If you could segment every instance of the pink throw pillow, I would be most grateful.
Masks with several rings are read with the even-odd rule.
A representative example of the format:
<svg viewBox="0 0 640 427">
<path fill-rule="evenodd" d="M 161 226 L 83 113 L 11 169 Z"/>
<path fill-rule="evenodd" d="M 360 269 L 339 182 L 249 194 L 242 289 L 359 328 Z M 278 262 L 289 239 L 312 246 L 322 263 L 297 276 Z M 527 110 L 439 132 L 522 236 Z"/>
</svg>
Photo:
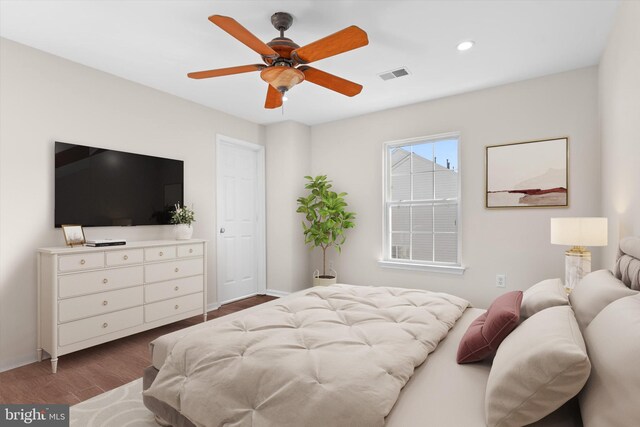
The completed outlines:
<svg viewBox="0 0 640 427">
<path fill-rule="evenodd" d="M 487 311 L 472 322 L 460 342 L 457 354 L 457 363 L 461 364 L 480 361 L 491 355 L 495 352 L 502 341 L 515 329 L 519 322 L 520 316 L 520 309 L 523 295 L 523 291 L 512 291 L 504 294 L 495 299 Z"/>
</svg>

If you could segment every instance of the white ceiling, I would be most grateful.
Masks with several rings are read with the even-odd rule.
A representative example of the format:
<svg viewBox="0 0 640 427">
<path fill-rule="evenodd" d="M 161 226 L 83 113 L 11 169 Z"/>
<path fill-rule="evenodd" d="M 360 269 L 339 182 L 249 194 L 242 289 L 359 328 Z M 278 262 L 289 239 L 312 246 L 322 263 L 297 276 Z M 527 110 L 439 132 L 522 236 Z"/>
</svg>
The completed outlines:
<svg viewBox="0 0 640 427">
<path fill-rule="evenodd" d="M 450 1 L 177 1 L 112 1 L 0 0 L 0 36 L 261 124 L 293 120 L 312 125 L 505 83 L 598 64 L 619 1 Z M 263 106 L 267 87 L 257 72 L 204 80 L 193 80 L 186 77 L 187 72 L 261 62 L 259 56 L 207 20 L 208 15 L 219 14 L 233 17 L 265 42 L 278 35 L 270 23 L 270 16 L 277 11 L 286 11 L 294 16 L 293 27 L 285 34 L 301 46 L 353 24 L 369 33 L 369 46 L 314 63 L 315 67 L 362 84 L 364 88 L 360 95 L 349 98 L 310 83 L 304 83 L 292 89 L 284 110 L 265 110 Z M 384 83 L 376 74 L 406 65 L 411 75 Z M 458 52 L 455 45 L 466 39 L 475 39 L 476 46 L 469 52 Z"/>
</svg>

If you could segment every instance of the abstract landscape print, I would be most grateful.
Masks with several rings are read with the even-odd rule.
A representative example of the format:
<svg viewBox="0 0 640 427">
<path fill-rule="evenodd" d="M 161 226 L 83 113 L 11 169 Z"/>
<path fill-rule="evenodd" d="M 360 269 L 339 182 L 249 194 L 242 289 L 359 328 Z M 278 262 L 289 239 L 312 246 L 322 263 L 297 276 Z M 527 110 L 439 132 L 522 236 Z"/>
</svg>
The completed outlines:
<svg viewBox="0 0 640 427">
<path fill-rule="evenodd" d="M 568 137 L 555 139 L 534 141 L 490 146 L 486 146 L 486 208 L 531 207 L 568 207 Z"/>
</svg>

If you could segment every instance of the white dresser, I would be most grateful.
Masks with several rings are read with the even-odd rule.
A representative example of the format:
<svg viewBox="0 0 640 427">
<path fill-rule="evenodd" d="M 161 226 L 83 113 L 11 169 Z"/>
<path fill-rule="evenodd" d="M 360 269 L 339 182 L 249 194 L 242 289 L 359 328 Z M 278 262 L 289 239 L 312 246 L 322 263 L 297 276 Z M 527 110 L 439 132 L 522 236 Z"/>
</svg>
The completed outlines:
<svg viewBox="0 0 640 427">
<path fill-rule="evenodd" d="M 93 248 L 89 247 L 69 247 L 39 248 L 37 254 L 38 276 L 38 359 L 42 361 L 42 350 L 51 356 L 52 371 L 56 373 L 59 356 L 200 314 L 207 318 L 206 265 L 206 241 L 195 240 L 182 240 L 133 242 L 123 246 Z"/>
</svg>

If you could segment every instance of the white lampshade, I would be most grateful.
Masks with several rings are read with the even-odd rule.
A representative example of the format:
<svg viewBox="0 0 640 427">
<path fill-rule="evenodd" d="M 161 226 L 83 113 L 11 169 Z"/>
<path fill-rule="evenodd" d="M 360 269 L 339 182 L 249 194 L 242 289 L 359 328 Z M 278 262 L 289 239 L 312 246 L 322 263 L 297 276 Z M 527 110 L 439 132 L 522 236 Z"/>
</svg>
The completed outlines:
<svg viewBox="0 0 640 427">
<path fill-rule="evenodd" d="M 573 218 L 568 217 L 564 218 L 551 218 L 550 235 L 552 244 L 575 246 L 607 246 L 608 227 L 607 218 L 593 217 L 577 217 Z"/>
</svg>

